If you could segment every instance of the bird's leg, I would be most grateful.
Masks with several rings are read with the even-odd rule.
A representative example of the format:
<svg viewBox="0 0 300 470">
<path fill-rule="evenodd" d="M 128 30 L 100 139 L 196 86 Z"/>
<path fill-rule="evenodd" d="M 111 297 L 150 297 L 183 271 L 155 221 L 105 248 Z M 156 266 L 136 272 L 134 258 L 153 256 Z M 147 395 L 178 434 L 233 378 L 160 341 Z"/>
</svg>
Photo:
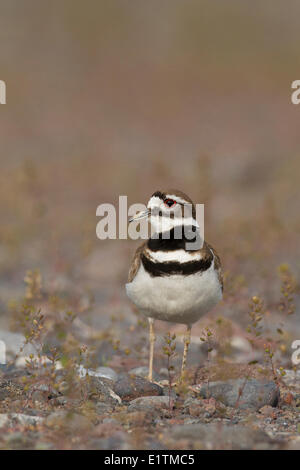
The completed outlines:
<svg viewBox="0 0 300 470">
<path fill-rule="evenodd" d="M 149 338 L 150 346 L 149 365 L 149 371 L 148 380 L 152 382 L 153 378 L 153 361 L 154 349 L 154 345 L 156 338 L 154 332 L 154 322 L 153 318 L 148 318 L 149 322 Z"/>
<path fill-rule="evenodd" d="M 191 326 L 189 325 L 187 325 L 186 334 L 185 332 L 184 341 L 184 347 L 182 363 L 181 374 L 181 380 L 183 379 L 184 373 L 186 367 L 188 348 L 190 343 L 191 335 Z"/>
</svg>

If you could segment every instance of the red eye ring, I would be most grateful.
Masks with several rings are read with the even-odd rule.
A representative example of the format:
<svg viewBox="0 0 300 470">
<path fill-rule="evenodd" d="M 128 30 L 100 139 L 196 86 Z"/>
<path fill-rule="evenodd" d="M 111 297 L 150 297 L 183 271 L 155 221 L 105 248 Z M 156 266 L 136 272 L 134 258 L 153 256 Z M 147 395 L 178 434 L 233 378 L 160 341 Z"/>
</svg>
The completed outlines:
<svg viewBox="0 0 300 470">
<path fill-rule="evenodd" d="M 164 200 L 164 204 L 169 208 L 174 207 L 172 206 L 176 205 L 176 201 L 175 201 L 172 199 L 169 198 Z"/>
</svg>

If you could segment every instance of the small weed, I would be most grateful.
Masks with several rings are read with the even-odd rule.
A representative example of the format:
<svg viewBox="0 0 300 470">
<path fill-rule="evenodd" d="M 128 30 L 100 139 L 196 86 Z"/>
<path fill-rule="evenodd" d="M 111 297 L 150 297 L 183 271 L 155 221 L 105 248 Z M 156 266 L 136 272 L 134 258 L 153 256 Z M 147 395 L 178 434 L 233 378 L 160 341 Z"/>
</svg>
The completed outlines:
<svg viewBox="0 0 300 470">
<path fill-rule="evenodd" d="M 210 395 L 209 388 L 209 372 L 210 358 L 210 354 L 213 349 L 213 343 L 212 345 L 213 337 L 213 333 L 208 327 L 203 330 L 202 335 L 200 339 L 207 347 L 207 357 L 206 359 L 208 372 L 207 375 L 207 397 L 208 399 Z"/>
<path fill-rule="evenodd" d="M 253 348 L 254 348 L 257 338 L 261 336 L 263 330 L 262 321 L 265 313 L 264 304 L 263 300 L 257 296 L 253 296 L 249 304 L 249 310 L 248 314 L 250 319 L 250 323 L 247 328 L 247 332 L 251 335 L 248 339 Z"/>
<path fill-rule="evenodd" d="M 171 335 L 170 331 L 164 336 L 164 340 L 165 344 L 163 347 L 163 354 L 166 355 L 167 359 L 168 380 L 169 402 L 169 409 L 171 412 L 171 396 L 172 386 L 174 367 L 171 362 L 173 358 L 174 358 L 176 354 L 175 349 L 176 351 L 176 336 L 175 334 Z"/>
<path fill-rule="evenodd" d="M 281 296 L 279 304 L 279 310 L 286 316 L 292 315 L 295 311 L 294 298 L 295 293 L 297 284 L 294 276 L 291 272 L 290 268 L 288 264 L 281 264 L 278 268 L 278 272 L 281 282 Z"/>
<path fill-rule="evenodd" d="M 26 273 L 26 277 L 25 275 L 24 281 L 26 284 L 26 289 L 25 298 L 27 301 L 31 301 L 40 299 L 42 297 L 41 293 L 42 287 L 42 278 L 39 269 L 32 270 L 34 271 L 28 270 Z"/>
</svg>

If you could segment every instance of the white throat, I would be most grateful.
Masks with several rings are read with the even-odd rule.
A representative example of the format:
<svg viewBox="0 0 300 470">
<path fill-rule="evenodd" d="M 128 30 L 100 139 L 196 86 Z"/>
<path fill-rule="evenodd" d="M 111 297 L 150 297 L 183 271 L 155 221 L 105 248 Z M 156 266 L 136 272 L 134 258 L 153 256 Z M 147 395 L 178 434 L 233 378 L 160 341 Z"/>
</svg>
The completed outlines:
<svg viewBox="0 0 300 470">
<path fill-rule="evenodd" d="M 193 217 L 187 218 L 181 218 L 179 217 L 173 218 L 165 216 L 151 215 L 149 219 L 151 224 L 151 229 L 152 233 L 158 233 L 167 232 L 178 226 L 195 226 L 199 228 L 197 221 Z"/>
</svg>

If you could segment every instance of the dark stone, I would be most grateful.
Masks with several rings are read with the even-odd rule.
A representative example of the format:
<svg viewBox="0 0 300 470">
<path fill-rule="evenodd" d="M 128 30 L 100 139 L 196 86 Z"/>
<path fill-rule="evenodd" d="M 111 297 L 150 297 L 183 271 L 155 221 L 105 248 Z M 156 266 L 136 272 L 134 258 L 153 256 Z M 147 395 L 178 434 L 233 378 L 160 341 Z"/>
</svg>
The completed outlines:
<svg viewBox="0 0 300 470">
<path fill-rule="evenodd" d="M 150 382 L 142 377 L 131 375 L 126 374 L 122 374 L 118 379 L 114 385 L 113 389 L 115 393 L 125 401 L 129 401 L 139 397 L 146 396 L 159 396 L 163 395 L 163 388 L 158 385 L 154 383 Z"/>
<path fill-rule="evenodd" d="M 114 392 L 107 382 L 114 384 L 110 381 L 101 380 L 101 379 L 97 377 L 93 377 L 89 376 L 88 379 L 88 391 L 89 399 L 96 401 L 102 402 L 113 405 L 119 404 L 121 400 L 119 401 Z"/>
<path fill-rule="evenodd" d="M 270 438 L 264 431 L 252 429 L 252 428 L 240 425 L 212 423 L 208 424 L 196 424 L 176 425 L 166 433 L 166 436 L 176 441 L 182 439 L 190 441 L 194 443 L 195 448 L 206 449 L 235 449 L 239 450 L 254 449 L 271 449 L 277 443 Z"/>
<path fill-rule="evenodd" d="M 174 403 L 172 399 L 170 404 L 169 402 L 169 398 L 165 396 L 143 396 L 130 401 L 128 408 L 128 412 L 137 411 L 154 410 L 159 409 L 157 410 L 164 409 L 169 409 L 169 406 L 173 407 Z"/>
<path fill-rule="evenodd" d="M 212 397 L 230 407 L 236 407 L 243 409 L 252 409 L 257 410 L 266 405 L 272 406 L 274 407 L 278 405 L 280 394 L 279 389 L 275 382 L 271 381 L 267 382 L 259 381 L 252 379 L 245 381 L 245 379 L 212 382 L 201 387 L 200 394 L 203 398 L 208 398 Z M 241 391 L 241 397 L 238 396 Z"/>
<path fill-rule="evenodd" d="M 134 375 L 142 377 L 146 379 L 148 378 L 149 370 L 148 366 L 142 366 L 129 370 L 128 374 L 130 375 Z M 157 382 L 158 381 L 162 378 L 154 371 L 153 372 L 153 380 Z"/>
</svg>

